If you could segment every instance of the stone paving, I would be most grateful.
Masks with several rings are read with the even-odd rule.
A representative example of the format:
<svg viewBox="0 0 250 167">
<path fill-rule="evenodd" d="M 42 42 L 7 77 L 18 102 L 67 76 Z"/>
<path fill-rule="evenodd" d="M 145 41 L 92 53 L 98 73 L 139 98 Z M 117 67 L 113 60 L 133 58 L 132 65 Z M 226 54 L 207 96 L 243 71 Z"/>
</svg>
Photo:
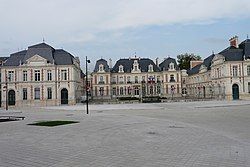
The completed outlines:
<svg viewBox="0 0 250 167">
<path fill-rule="evenodd" d="M 0 123 L 0 167 L 7 167 L 98 167 L 167 167 L 250 167 L 250 101 L 211 101 L 207 102 L 184 102 L 149 104 L 90 105 L 90 115 L 86 115 L 85 107 L 84 105 L 18 109 L 7 112 L 0 110 L 0 114 L 11 114 L 25 116 L 25 120 L 10 122 L 4 122 Z M 45 127 L 31 126 L 27 124 L 42 120 L 71 120 L 78 121 L 80 123 L 54 127 Z"/>
</svg>

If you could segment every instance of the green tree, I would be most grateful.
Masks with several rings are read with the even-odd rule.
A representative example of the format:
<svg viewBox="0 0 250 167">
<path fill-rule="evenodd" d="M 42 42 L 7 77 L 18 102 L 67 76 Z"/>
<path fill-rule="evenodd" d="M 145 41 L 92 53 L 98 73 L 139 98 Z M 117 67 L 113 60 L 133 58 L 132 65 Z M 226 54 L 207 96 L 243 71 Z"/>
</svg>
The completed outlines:
<svg viewBox="0 0 250 167">
<path fill-rule="evenodd" d="M 190 69 L 190 61 L 195 60 L 201 60 L 201 57 L 198 55 L 186 53 L 185 54 L 181 54 L 177 56 L 177 61 L 179 66 L 181 70 L 184 69 Z"/>
</svg>

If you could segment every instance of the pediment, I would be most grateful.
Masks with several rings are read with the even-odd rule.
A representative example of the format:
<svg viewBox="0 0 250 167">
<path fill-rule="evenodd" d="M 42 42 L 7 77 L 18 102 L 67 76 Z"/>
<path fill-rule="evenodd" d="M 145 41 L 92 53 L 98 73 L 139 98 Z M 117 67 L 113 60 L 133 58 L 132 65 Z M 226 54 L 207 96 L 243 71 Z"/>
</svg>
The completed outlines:
<svg viewBox="0 0 250 167">
<path fill-rule="evenodd" d="M 36 54 L 36 55 L 33 56 L 26 60 L 26 63 L 32 65 L 43 65 L 47 64 L 47 59 L 46 59 L 41 56 Z"/>
<path fill-rule="evenodd" d="M 225 57 L 224 56 L 220 54 L 216 54 L 213 59 L 212 62 L 213 65 L 220 64 L 224 62 L 225 61 Z"/>
<path fill-rule="evenodd" d="M 199 71 L 200 73 L 205 72 L 207 71 L 207 67 L 203 64 L 202 64 L 199 69 Z"/>
</svg>

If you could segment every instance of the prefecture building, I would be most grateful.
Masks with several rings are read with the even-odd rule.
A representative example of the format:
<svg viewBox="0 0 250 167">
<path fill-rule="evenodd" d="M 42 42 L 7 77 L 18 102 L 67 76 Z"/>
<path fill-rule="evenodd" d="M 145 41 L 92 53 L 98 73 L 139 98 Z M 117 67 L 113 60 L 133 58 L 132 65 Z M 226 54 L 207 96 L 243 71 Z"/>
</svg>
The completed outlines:
<svg viewBox="0 0 250 167">
<path fill-rule="evenodd" d="M 154 61 L 150 59 L 137 57 L 118 60 L 113 67 L 111 60 L 108 64 L 107 60 L 101 59 L 96 62 L 95 68 L 92 74 L 92 95 L 94 99 L 111 99 L 125 97 L 139 97 L 156 96 L 164 98 L 180 97 L 191 98 L 198 98 L 235 99 L 250 99 L 250 40 L 248 39 L 238 44 L 238 37 L 236 36 L 231 38 L 229 47 L 216 54 L 214 53 L 206 58 L 202 61 L 191 62 L 191 69 L 185 70 L 180 70 L 177 65 L 176 60 L 168 57 L 163 62 L 159 63 L 157 58 L 154 63 Z"/>
<path fill-rule="evenodd" d="M 92 82 L 92 94 L 94 99 L 115 99 L 125 97 L 134 97 L 138 98 L 147 97 L 159 96 L 160 97 L 181 96 L 181 72 L 178 67 L 175 59 L 169 57 L 159 64 L 157 58 L 155 62 L 148 58 L 141 58 L 136 56 L 133 58 L 121 59 L 117 61 L 112 68 L 112 62 L 109 63 L 103 59 L 97 60 L 94 71 L 92 74 L 93 79 Z"/>
<path fill-rule="evenodd" d="M 238 37 L 236 36 L 230 39 L 230 46 L 220 52 L 216 54 L 214 53 L 206 58 L 203 62 L 188 71 L 188 77 L 183 77 L 186 81 L 185 85 L 187 88 L 188 95 L 191 97 L 206 98 L 232 99 L 250 99 L 250 40 L 248 39 L 238 44 Z"/>
<path fill-rule="evenodd" d="M 31 46 L 26 50 L 11 54 L 9 58 L 2 64 L 1 69 L 1 106 L 6 107 L 6 99 L 9 106 L 40 106 L 55 105 L 68 104 L 72 105 L 79 101 L 81 96 L 83 95 L 83 75 L 80 66 L 80 62 L 78 57 L 75 57 L 63 49 L 55 49 L 44 42 L 36 45 Z"/>
</svg>

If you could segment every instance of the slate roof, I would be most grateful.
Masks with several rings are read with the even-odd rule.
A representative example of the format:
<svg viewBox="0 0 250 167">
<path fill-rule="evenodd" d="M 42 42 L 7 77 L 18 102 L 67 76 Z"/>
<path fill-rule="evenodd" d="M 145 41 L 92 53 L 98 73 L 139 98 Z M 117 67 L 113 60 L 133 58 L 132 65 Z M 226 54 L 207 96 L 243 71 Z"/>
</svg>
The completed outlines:
<svg viewBox="0 0 250 167">
<path fill-rule="evenodd" d="M 224 56 L 225 57 L 225 61 L 240 61 L 244 60 L 243 57 L 243 49 L 238 48 L 231 46 L 227 48 L 219 53 L 220 54 Z"/>
<path fill-rule="evenodd" d="M 243 49 L 243 52 L 244 56 L 248 59 L 250 59 L 250 39 L 246 39 L 246 40 L 242 42 L 239 46 L 239 48 Z"/>
<path fill-rule="evenodd" d="M 151 59 L 145 58 L 133 58 L 129 59 L 121 59 L 117 61 L 115 65 L 112 69 L 111 72 L 117 73 L 119 70 L 119 66 L 122 65 L 123 67 L 124 72 L 131 72 L 132 68 L 133 68 L 133 64 L 135 60 L 138 60 L 139 68 L 141 71 L 142 72 L 148 72 L 148 68 L 150 64 L 154 66 L 153 67 L 154 72 L 159 72 L 160 70 L 160 68 L 156 66 L 156 65 Z"/>
<path fill-rule="evenodd" d="M 0 57 L 0 61 L 4 61 L 8 59 L 10 57 Z"/>
<path fill-rule="evenodd" d="M 203 63 L 202 63 L 198 65 L 197 65 L 191 69 L 187 70 L 187 72 L 190 76 L 191 75 L 199 73 L 199 68 L 200 70 L 201 65 L 205 65 L 207 68 L 207 70 L 210 70 L 211 68 L 211 64 L 213 57 L 214 59 L 215 54 L 213 54 L 211 55 L 205 59 L 204 59 Z"/>
<path fill-rule="evenodd" d="M 106 72 L 109 72 L 110 70 L 110 69 L 106 60 L 104 59 L 100 59 L 96 61 L 96 66 L 95 64 L 94 72 L 98 72 L 99 70 L 99 66 L 101 63 L 104 67 L 104 71 Z"/>
<path fill-rule="evenodd" d="M 174 67 L 177 71 L 179 68 L 177 64 L 175 59 L 169 57 L 167 58 L 163 61 L 163 62 L 159 64 L 159 66 L 162 72 L 163 71 L 167 71 L 169 68 L 169 64 L 172 63 L 174 64 Z"/>
<path fill-rule="evenodd" d="M 225 61 L 243 61 L 244 59 L 244 55 L 246 58 L 250 58 L 250 40 L 248 39 L 247 39 L 241 43 L 238 48 L 234 47 L 235 46 L 230 46 L 227 48 L 218 53 L 219 54 L 224 56 L 225 57 Z M 187 70 L 188 74 L 191 75 L 199 73 L 200 66 L 203 64 L 204 65 L 206 66 L 209 71 L 211 68 L 211 62 L 214 56 L 214 54 L 206 58 L 202 64 L 198 65 L 189 70 Z"/>
<path fill-rule="evenodd" d="M 35 55 L 38 55 L 46 59 L 49 63 L 53 63 L 57 65 L 69 65 L 73 64 L 73 62 L 74 56 L 62 49 L 55 49 L 49 45 L 45 43 L 41 43 L 31 46 L 29 46 L 27 50 L 25 50 L 15 53 L 11 54 L 9 59 L 4 63 L 4 66 L 19 66 L 20 64 L 24 64 L 28 59 Z"/>
</svg>

